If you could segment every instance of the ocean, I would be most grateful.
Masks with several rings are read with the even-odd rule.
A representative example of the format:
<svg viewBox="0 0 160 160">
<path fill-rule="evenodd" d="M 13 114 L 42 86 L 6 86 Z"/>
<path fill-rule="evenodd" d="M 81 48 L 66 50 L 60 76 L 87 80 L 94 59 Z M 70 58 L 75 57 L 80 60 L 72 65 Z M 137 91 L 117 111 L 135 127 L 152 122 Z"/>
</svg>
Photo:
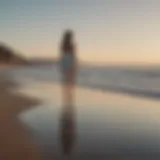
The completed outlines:
<svg viewBox="0 0 160 160">
<path fill-rule="evenodd" d="M 78 68 L 77 81 L 77 85 L 87 88 L 99 90 L 104 92 L 106 91 L 125 94 L 132 96 L 137 96 L 143 98 L 149 98 L 157 100 L 159 100 L 160 96 L 160 66 L 141 66 L 143 67 L 137 66 L 132 67 L 130 66 L 94 66 L 82 66 Z M 5 73 L 10 73 L 15 80 L 22 83 L 31 81 L 35 80 L 37 81 L 60 82 L 61 80 L 61 76 L 58 65 L 54 64 L 53 65 L 49 64 L 50 65 L 40 65 L 20 67 L 15 67 L 11 69 L 5 69 Z M 4 73 L 4 68 L 2 72 L 0 73 Z"/>
</svg>

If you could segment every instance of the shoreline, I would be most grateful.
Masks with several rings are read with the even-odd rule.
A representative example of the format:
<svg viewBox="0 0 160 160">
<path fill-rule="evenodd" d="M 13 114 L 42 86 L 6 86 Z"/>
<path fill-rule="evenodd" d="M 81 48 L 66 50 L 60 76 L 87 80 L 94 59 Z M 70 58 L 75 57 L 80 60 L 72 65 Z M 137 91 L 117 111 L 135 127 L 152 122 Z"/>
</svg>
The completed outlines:
<svg viewBox="0 0 160 160">
<path fill-rule="evenodd" d="M 77 86 L 75 90 L 75 100 L 72 110 L 68 110 L 70 114 L 70 125 L 72 133 L 71 135 L 76 134 L 76 139 L 73 146 L 73 156 L 78 159 L 80 155 L 81 157 L 87 152 L 92 154 L 90 155 L 99 154 L 99 155 L 103 154 L 106 156 L 111 154 L 117 152 L 117 156 L 126 158 L 127 156 L 132 159 L 132 155 L 141 154 L 153 154 L 151 153 L 160 149 L 156 146 L 160 143 L 156 140 L 159 139 L 158 129 L 159 123 L 159 103 L 155 101 L 142 99 L 108 92 L 104 93 L 97 91 L 84 88 Z M 64 116 L 65 106 L 62 105 L 61 96 L 61 87 L 59 83 L 49 82 L 36 82 L 38 81 L 28 84 L 24 84 L 21 88 L 16 91 L 16 93 L 42 99 L 44 103 L 35 109 L 26 112 L 21 114 L 21 120 L 31 128 L 39 138 L 38 143 L 43 147 L 42 151 L 46 157 L 50 157 L 63 156 L 63 153 L 59 147 L 59 145 L 65 147 L 66 141 L 57 140 L 57 135 L 62 135 L 64 130 L 61 130 L 63 124 L 61 120 L 65 118 Z M 135 149 L 133 154 L 130 152 L 135 145 L 137 149 Z M 72 137 L 66 137 L 72 141 Z M 150 132 L 155 129 L 154 133 Z M 119 151 L 115 149 L 119 147 Z M 142 137 L 145 133 L 145 138 Z M 92 139 L 90 135 L 95 138 Z M 144 147 L 147 145 L 148 149 Z"/>
<path fill-rule="evenodd" d="M 31 136 L 27 130 L 26 126 L 25 126 L 17 119 L 17 115 L 21 112 L 35 106 L 39 104 L 40 103 L 36 100 L 22 96 L 18 95 L 18 96 L 11 93 L 8 90 L 12 88 L 17 87 L 16 83 L 5 80 L 0 80 L 0 126 L 1 130 L 0 135 L 0 141 L 2 145 L 0 147 L 0 158 L 5 160 L 5 159 L 9 160 L 11 159 L 24 160 L 28 160 L 28 159 L 32 160 L 36 160 L 40 159 L 40 155 L 38 150 L 38 146 L 35 146 L 30 140 L 30 136 Z"/>
</svg>

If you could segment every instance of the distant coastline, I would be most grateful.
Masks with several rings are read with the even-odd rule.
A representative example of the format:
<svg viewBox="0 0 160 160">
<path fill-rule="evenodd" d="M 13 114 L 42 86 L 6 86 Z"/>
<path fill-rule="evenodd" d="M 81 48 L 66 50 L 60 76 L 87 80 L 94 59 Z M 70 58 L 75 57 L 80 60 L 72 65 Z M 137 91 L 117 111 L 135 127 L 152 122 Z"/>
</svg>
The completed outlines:
<svg viewBox="0 0 160 160">
<path fill-rule="evenodd" d="M 22 56 L 10 47 L 7 45 L 3 43 L 0 43 L 0 66 L 5 66 L 14 65 L 18 65 L 27 64 L 27 60 Z"/>
<path fill-rule="evenodd" d="M 53 58 L 54 59 L 40 58 L 36 58 L 28 59 L 20 54 L 21 53 L 18 53 L 13 49 L 7 45 L 3 43 L 0 43 L 0 66 L 1 68 L 6 67 L 18 65 L 39 65 L 54 64 L 59 62 Z"/>
</svg>

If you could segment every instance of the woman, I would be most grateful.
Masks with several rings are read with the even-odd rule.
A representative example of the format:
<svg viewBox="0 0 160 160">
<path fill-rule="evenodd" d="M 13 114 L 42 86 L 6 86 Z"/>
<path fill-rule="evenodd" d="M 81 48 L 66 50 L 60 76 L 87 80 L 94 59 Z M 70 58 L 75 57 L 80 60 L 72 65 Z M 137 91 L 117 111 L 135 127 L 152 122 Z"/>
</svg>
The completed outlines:
<svg viewBox="0 0 160 160">
<path fill-rule="evenodd" d="M 75 82 L 76 66 L 76 54 L 75 45 L 73 41 L 73 32 L 71 30 L 67 30 L 64 34 L 64 35 L 60 49 L 61 51 L 61 69 L 63 81 L 64 93 L 64 101 L 65 105 L 72 105 L 73 97 L 73 91 L 72 93 L 74 86 Z"/>
</svg>

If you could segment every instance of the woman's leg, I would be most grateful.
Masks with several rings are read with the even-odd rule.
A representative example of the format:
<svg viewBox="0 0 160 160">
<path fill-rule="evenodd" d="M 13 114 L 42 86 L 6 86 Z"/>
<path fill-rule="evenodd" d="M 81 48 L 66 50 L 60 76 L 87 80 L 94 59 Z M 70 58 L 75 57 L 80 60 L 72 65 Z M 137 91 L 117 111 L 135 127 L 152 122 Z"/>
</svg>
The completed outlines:
<svg viewBox="0 0 160 160">
<path fill-rule="evenodd" d="M 64 100 L 65 105 L 73 105 L 74 95 L 75 80 L 75 76 L 76 70 L 75 60 L 74 58 L 69 56 L 63 64 L 66 64 L 63 67 L 64 72 L 63 73 L 63 80 Z"/>
<path fill-rule="evenodd" d="M 70 70 L 66 73 L 64 82 L 63 83 L 64 97 L 64 104 L 68 106 L 72 106 L 73 104 L 74 98 L 74 94 L 75 80 L 75 71 L 71 69 L 72 70 Z"/>
<path fill-rule="evenodd" d="M 70 70 L 69 75 L 69 97 L 70 105 L 73 105 L 74 101 L 74 97 L 75 93 L 74 91 L 75 87 L 75 68 L 74 68 Z"/>
</svg>

